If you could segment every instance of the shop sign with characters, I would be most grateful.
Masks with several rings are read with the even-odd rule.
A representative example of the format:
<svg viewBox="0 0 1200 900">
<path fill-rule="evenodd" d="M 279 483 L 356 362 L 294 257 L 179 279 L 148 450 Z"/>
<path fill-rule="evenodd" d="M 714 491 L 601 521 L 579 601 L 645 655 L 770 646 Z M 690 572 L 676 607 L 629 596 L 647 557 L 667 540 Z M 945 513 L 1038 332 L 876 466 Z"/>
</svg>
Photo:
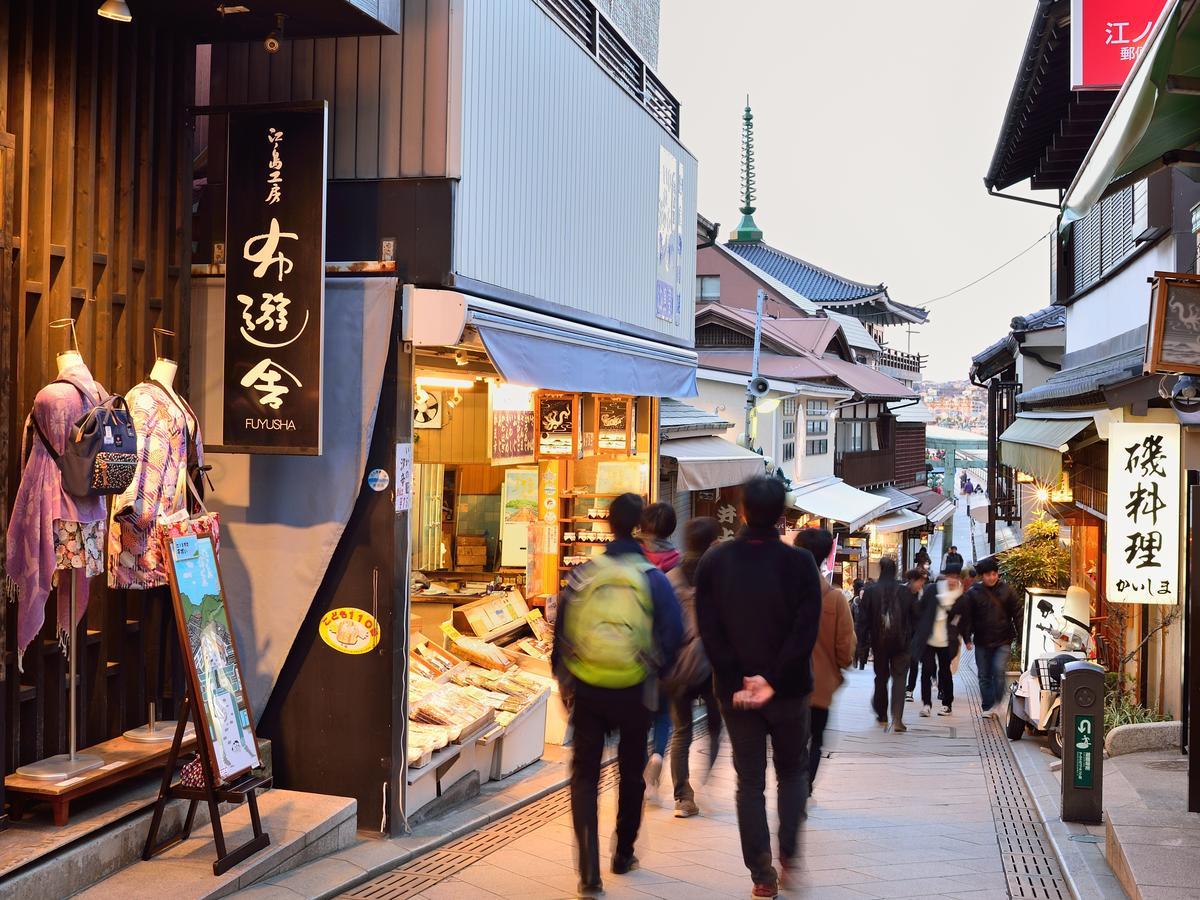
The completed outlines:
<svg viewBox="0 0 1200 900">
<path fill-rule="evenodd" d="M 1111 602 L 1150 604 L 1176 604 L 1179 596 L 1181 497 L 1181 471 L 1180 428 L 1176 423 L 1112 423 L 1110 428 L 1108 466 L 1109 496 L 1107 530 L 1107 599 Z"/>
<path fill-rule="evenodd" d="M 319 628 L 322 640 L 329 646 L 339 652 L 354 655 L 366 653 L 374 649 L 380 642 L 380 630 L 378 620 L 369 613 L 361 609 L 344 607 L 331 610 L 322 617 Z"/>
<path fill-rule="evenodd" d="M 228 136 L 227 253 L 224 338 L 223 446 L 227 451 L 319 455 L 321 451 L 321 394 L 323 327 L 327 110 L 324 101 L 299 108 L 253 108 L 229 114 Z"/>
</svg>

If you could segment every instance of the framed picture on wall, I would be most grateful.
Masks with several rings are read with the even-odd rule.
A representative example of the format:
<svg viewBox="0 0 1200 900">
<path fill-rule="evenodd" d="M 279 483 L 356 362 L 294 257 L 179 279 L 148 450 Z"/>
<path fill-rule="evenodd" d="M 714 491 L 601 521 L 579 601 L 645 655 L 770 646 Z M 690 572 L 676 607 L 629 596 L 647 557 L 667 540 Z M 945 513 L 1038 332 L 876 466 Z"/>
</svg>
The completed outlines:
<svg viewBox="0 0 1200 900">
<path fill-rule="evenodd" d="M 537 393 L 535 400 L 538 427 L 536 452 L 538 458 L 571 458 L 578 454 L 580 447 L 580 404 L 579 395 L 545 391 Z"/>
<path fill-rule="evenodd" d="M 1180 273 L 1156 272 L 1151 305 L 1145 368 L 1147 372 L 1163 374 L 1200 374 L 1200 276 Z"/>
<path fill-rule="evenodd" d="M 537 425 L 534 406 L 535 392 L 530 388 L 500 383 L 488 382 L 488 426 L 489 458 L 493 466 L 526 464 L 534 462 L 536 458 Z"/>
<path fill-rule="evenodd" d="M 630 454 L 632 449 L 633 413 L 633 399 L 629 397 L 599 395 L 595 397 L 594 440 L 595 451 L 599 455 L 614 455 L 625 456 Z"/>
</svg>

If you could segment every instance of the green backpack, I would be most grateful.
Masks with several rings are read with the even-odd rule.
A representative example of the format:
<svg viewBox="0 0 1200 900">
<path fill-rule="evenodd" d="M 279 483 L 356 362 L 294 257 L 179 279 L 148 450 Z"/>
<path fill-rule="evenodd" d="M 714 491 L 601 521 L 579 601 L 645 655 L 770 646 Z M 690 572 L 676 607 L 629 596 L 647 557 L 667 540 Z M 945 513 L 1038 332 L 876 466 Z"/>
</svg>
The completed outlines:
<svg viewBox="0 0 1200 900">
<path fill-rule="evenodd" d="M 569 671 L 582 682 L 592 686 L 615 689 L 632 687 L 646 681 L 653 669 L 653 604 L 647 574 L 655 568 L 646 559 L 631 555 L 617 557 L 603 554 L 576 573 L 578 577 L 569 596 L 563 635 L 567 644 L 563 662 Z"/>
</svg>

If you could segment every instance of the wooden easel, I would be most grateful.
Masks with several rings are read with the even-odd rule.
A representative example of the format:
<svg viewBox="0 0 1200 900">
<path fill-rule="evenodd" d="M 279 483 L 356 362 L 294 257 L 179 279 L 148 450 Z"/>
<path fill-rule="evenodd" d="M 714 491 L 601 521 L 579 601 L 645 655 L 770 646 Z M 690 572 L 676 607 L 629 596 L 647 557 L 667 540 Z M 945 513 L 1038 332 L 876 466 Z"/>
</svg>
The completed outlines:
<svg viewBox="0 0 1200 900">
<path fill-rule="evenodd" d="M 201 737 L 206 726 L 193 701 L 190 687 L 182 704 L 172 745 L 166 763 L 162 785 L 154 810 L 142 858 L 147 861 L 157 854 L 188 839 L 191 833 L 198 804 L 203 801 L 208 804 L 217 854 L 213 867 L 214 875 L 218 876 L 270 844 L 269 835 L 263 831 L 257 803 L 256 791 L 270 787 L 272 779 L 246 773 L 229 785 L 216 783 L 214 774 L 217 770 L 208 742 L 201 738 L 196 741 L 205 783 L 204 787 L 194 788 L 172 783 L 188 720 L 193 717 L 197 735 Z M 250 840 L 229 852 L 226 847 L 219 807 L 220 801 L 235 804 L 248 803 L 253 833 Z M 185 799 L 190 802 L 182 830 L 177 837 L 158 843 L 158 834 L 167 802 L 172 799 Z"/>
</svg>

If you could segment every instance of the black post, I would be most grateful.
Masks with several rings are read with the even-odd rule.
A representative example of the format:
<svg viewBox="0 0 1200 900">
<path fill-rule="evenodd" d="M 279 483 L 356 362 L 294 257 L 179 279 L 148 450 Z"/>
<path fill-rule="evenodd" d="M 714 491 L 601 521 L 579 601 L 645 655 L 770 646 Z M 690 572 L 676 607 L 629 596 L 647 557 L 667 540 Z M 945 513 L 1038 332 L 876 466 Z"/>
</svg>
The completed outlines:
<svg viewBox="0 0 1200 900">
<path fill-rule="evenodd" d="M 987 495 L 990 501 L 986 529 L 987 544 L 989 552 L 994 552 L 996 545 L 996 513 L 998 500 L 997 491 L 999 481 L 998 476 L 998 444 L 999 434 L 998 425 L 1000 412 L 998 408 L 1000 394 L 998 376 L 988 381 L 988 411 L 987 436 L 988 440 L 987 457 Z"/>
<path fill-rule="evenodd" d="M 1191 752 L 1200 749 L 1200 665 L 1193 664 L 1193 660 L 1200 660 L 1200 590 L 1200 548 L 1197 544 L 1195 536 L 1200 528 L 1200 485 L 1196 484 L 1196 472 L 1189 472 L 1188 508 L 1187 575 L 1185 586 L 1185 631 L 1186 639 L 1184 661 L 1187 682 L 1184 700 L 1185 739 L 1188 751 L 1188 812 L 1200 812 L 1200 752 Z"/>
</svg>

